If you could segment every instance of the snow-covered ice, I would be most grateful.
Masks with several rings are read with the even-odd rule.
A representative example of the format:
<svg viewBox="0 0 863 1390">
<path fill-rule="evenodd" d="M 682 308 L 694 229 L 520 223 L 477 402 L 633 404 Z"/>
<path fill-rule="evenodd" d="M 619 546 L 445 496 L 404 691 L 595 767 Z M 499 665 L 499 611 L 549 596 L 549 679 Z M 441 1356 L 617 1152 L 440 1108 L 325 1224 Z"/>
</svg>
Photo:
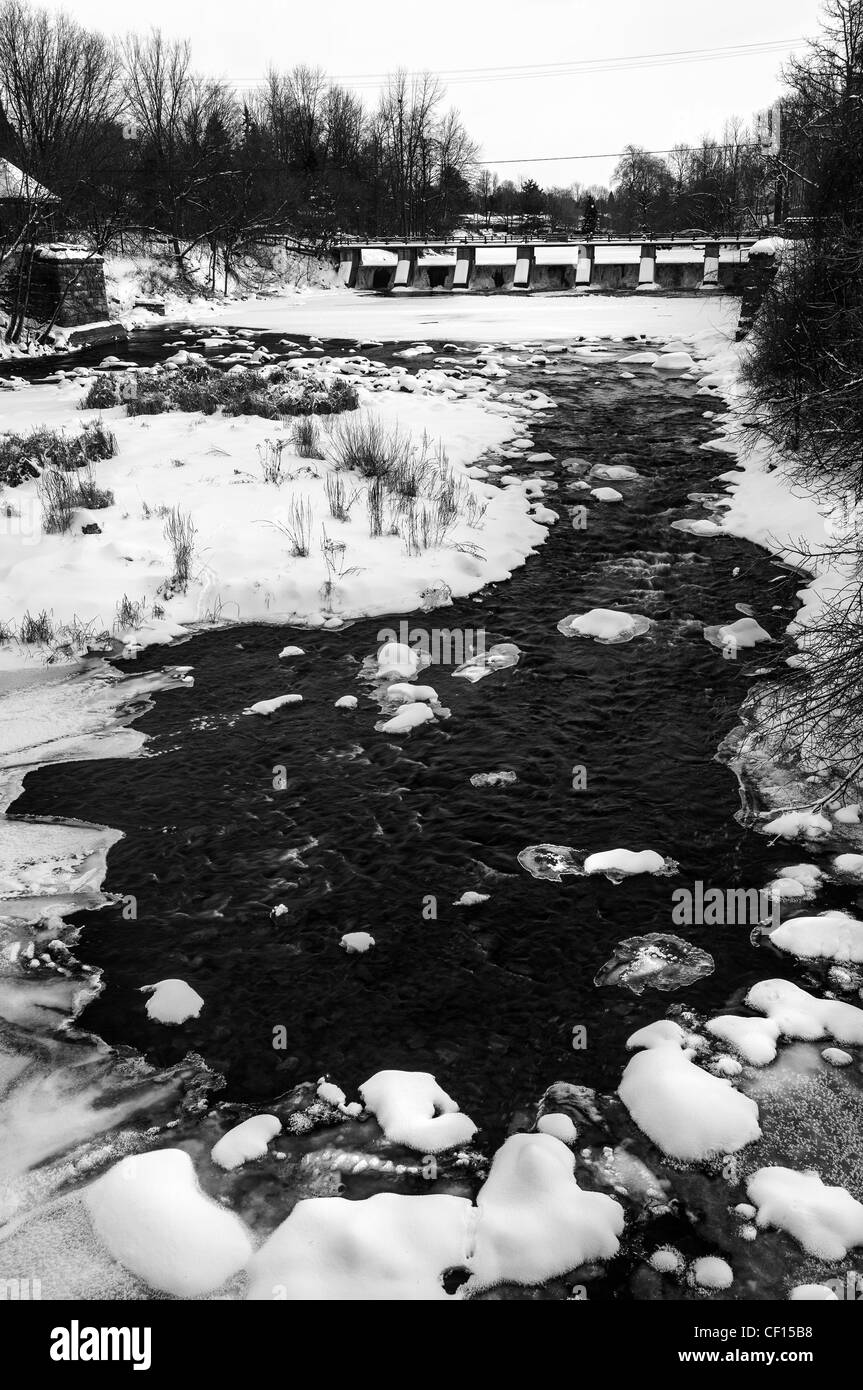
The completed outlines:
<svg viewBox="0 0 863 1390">
<path fill-rule="evenodd" d="M 799 1172 L 785 1167 L 764 1167 L 750 1176 L 746 1184 L 748 1196 L 758 1209 L 756 1223 L 760 1228 L 775 1227 L 788 1233 L 810 1254 L 828 1262 L 843 1259 L 851 1248 L 863 1245 L 863 1205 L 842 1188 L 825 1184 L 816 1172 Z"/>
<path fill-rule="evenodd" d="M 291 693 L 266 700 L 258 701 L 247 708 L 244 712 L 248 714 L 264 716 L 269 716 L 285 706 L 302 702 L 302 696 L 297 693 Z"/>
<path fill-rule="evenodd" d="M 489 1176 L 477 1197 L 478 1221 L 468 1290 L 490 1287 L 505 1281 L 533 1286 L 588 1261 L 610 1259 L 617 1253 L 624 1224 L 624 1211 L 617 1201 L 605 1194 L 582 1191 L 575 1179 L 571 1150 L 557 1138 L 545 1133 L 511 1135 L 495 1155 Z"/>
<path fill-rule="evenodd" d="M 833 910 L 814 916 L 801 916 L 787 919 L 769 932 L 771 944 L 790 954 L 804 960 L 822 959 L 859 964 L 863 963 L 863 923 L 842 911 Z"/>
<path fill-rule="evenodd" d="M 153 1020 L 166 1024 L 181 1024 L 192 1018 L 198 1017 L 206 1001 L 186 982 L 180 979 L 165 979 L 154 984 L 141 987 L 141 992 L 151 995 L 146 1004 L 147 1015 Z"/>
<path fill-rule="evenodd" d="M 363 931 L 345 933 L 340 940 L 340 946 L 350 954 L 364 954 L 376 945 L 375 938 L 368 933 Z"/>
<path fill-rule="evenodd" d="M 627 1047 L 640 1049 L 627 1064 L 617 1092 L 637 1125 L 662 1151 L 679 1160 L 697 1162 L 718 1154 L 734 1153 L 761 1136 L 756 1102 L 735 1089 L 727 1079 L 714 1076 L 696 1065 L 683 1047 L 683 1035 L 676 1026 L 667 1030 L 641 1030 L 628 1039 Z"/>
<path fill-rule="evenodd" d="M 432 1074 L 399 1070 L 386 1070 L 377 1073 L 366 1081 L 359 1089 L 366 1106 L 375 1116 L 388 1139 L 423 1153 L 434 1154 L 468 1143 L 476 1131 L 476 1127 L 469 1117 L 461 1113 L 457 1104 L 438 1084 Z"/>
<path fill-rule="evenodd" d="M 262 1157 L 267 1151 L 268 1144 L 282 1129 L 281 1123 L 275 1116 L 268 1114 L 258 1114 L 242 1122 L 226 1133 L 212 1148 L 211 1155 L 213 1162 L 223 1169 L 231 1170 L 250 1160 Z"/>
<path fill-rule="evenodd" d="M 580 615 L 570 615 L 560 621 L 557 625 L 558 630 L 565 636 L 569 637 L 573 636 L 591 638 L 603 644 L 614 644 L 629 641 L 648 632 L 651 626 L 650 620 L 642 615 L 625 613 L 617 610 L 599 608 Z"/>
<path fill-rule="evenodd" d="M 202 1297 L 218 1289 L 245 1266 L 253 1250 L 250 1235 L 238 1217 L 207 1197 L 199 1186 L 190 1155 L 181 1149 L 161 1149 L 123 1158 L 84 1192 L 84 1199 L 95 1233 L 113 1257 L 156 1291 L 184 1298 Z"/>
</svg>

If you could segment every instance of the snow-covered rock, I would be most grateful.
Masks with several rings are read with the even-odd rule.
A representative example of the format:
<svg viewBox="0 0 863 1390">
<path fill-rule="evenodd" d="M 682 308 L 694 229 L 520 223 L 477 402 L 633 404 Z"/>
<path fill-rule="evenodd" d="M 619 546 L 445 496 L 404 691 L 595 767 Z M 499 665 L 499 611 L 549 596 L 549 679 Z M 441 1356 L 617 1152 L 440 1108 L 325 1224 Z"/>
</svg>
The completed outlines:
<svg viewBox="0 0 863 1390">
<path fill-rule="evenodd" d="M 801 916 L 787 919 L 769 932 L 771 943 L 779 949 L 803 960 L 821 959 L 858 964 L 863 963 L 863 923 L 841 911 L 833 910 L 813 916 Z"/>
<path fill-rule="evenodd" d="M 322 1301 L 441 1301 L 449 1299 L 440 1278 L 446 1269 L 463 1266 L 469 1246 L 473 1209 L 468 1199 L 444 1194 L 409 1195 L 381 1192 L 360 1201 L 334 1197 L 299 1200 L 288 1218 L 272 1234 L 249 1263 L 249 1300 Z"/>
<path fill-rule="evenodd" d="M 749 1065 L 762 1066 L 773 1061 L 776 1056 L 778 1039 L 780 1035 L 779 1025 L 772 1019 L 724 1015 L 711 1019 L 706 1026 L 708 1032 L 731 1046 Z"/>
<path fill-rule="evenodd" d="M 579 1266 L 586 1261 L 611 1259 L 617 1252 L 624 1223 L 624 1212 L 616 1200 L 604 1194 L 582 1191 L 575 1178 L 571 1151 L 558 1138 L 546 1133 L 512 1135 L 495 1154 L 488 1179 L 477 1195 L 477 1219 L 474 1250 L 468 1265 L 472 1274 L 467 1286 L 469 1291 L 509 1282 L 533 1286 Z"/>
<path fill-rule="evenodd" d="M 791 839 L 801 837 L 811 839 L 821 838 L 833 829 L 828 817 L 817 811 L 785 811 L 762 826 L 765 833 Z"/>
<path fill-rule="evenodd" d="M 375 726 L 379 732 L 395 734 L 407 733 L 427 722 L 434 721 L 435 716 L 433 711 L 428 704 L 422 701 L 410 701 L 401 706 L 397 714 Z"/>
<path fill-rule="evenodd" d="M 415 675 L 419 667 L 419 658 L 417 653 L 410 647 L 405 644 L 396 642 L 387 642 L 379 650 L 377 656 L 378 669 L 380 674 L 393 672 L 401 676 L 409 677 Z"/>
<path fill-rule="evenodd" d="M 572 1145 L 576 1141 L 577 1135 L 576 1126 L 569 1116 L 561 1112 L 545 1114 L 538 1119 L 536 1127 L 538 1132 L 550 1135 L 568 1145 Z"/>
<path fill-rule="evenodd" d="M 765 1167 L 755 1172 L 747 1181 L 747 1193 L 758 1209 L 756 1220 L 758 1227 L 773 1227 L 787 1232 L 810 1254 L 824 1261 L 843 1260 L 850 1249 L 863 1244 L 863 1204 L 853 1198 L 844 1188 L 825 1185 L 816 1172 L 799 1172 L 785 1167 Z"/>
<path fill-rule="evenodd" d="M 123 1158 L 82 1194 L 95 1233 L 114 1258 L 156 1291 L 182 1298 L 202 1297 L 217 1290 L 246 1264 L 253 1250 L 250 1236 L 240 1219 L 205 1195 L 198 1184 L 191 1158 L 184 1150 L 162 1149 Z"/>
<path fill-rule="evenodd" d="M 716 1256 L 704 1256 L 693 1261 L 689 1271 L 692 1282 L 699 1287 L 720 1290 L 731 1287 L 733 1280 L 733 1271 L 726 1261 Z"/>
<path fill-rule="evenodd" d="M 302 702 L 302 695 L 295 693 L 291 693 L 271 699 L 259 701 L 246 708 L 243 713 L 250 715 L 268 716 L 285 706 Z"/>
<path fill-rule="evenodd" d="M 677 867 L 674 862 L 664 858 L 658 852 L 651 850 L 634 851 L 622 848 L 599 852 L 590 855 L 585 859 L 583 872 L 587 875 L 603 874 L 613 882 L 619 882 L 625 877 L 641 874 L 666 874 Z"/>
<path fill-rule="evenodd" d="M 181 1024 L 192 1018 L 197 1018 L 204 1006 L 204 999 L 184 981 L 179 979 L 165 979 L 154 984 L 141 987 L 140 992 L 150 994 L 146 1007 L 146 1014 L 153 1020 L 166 1024 Z"/>
<path fill-rule="evenodd" d="M 469 1117 L 461 1113 L 457 1104 L 438 1084 L 432 1074 L 399 1070 L 384 1070 L 373 1075 L 359 1089 L 366 1106 L 374 1115 L 389 1140 L 424 1153 L 433 1154 L 468 1143 L 476 1131 L 476 1126 Z"/>
<path fill-rule="evenodd" d="M 240 1166 L 248 1160 L 259 1158 L 265 1154 L 269 1143 L 282 1129 L 281 1123 L 275 1116 L 268 1114 L 259 1114 L 245 1120 L 226 1133 L 211 1149 L 211 1158 L 217 1165 L 227 1170 L 231 1170 Z"/>
<path fill-rule="evenodd" d="M 340 940 L 340 946 L 350 954 L 363 954 L 375 946 L 375 938 L 368 933 L 363 931 L 345 933 Z"/>
<path fill-rule="evenodd" d="M 627 1064 L 617 1092 L 637 1126 L 664 1152 L 682 1161 L 697 1162 L 717 1154 L 733 1153 L 760 1137 L 757 1106 L 753 1100 L 737 1091 L 726 1078 L 714 1076 L 695 1065 L 681 1045 L 684 1037 L 675 1024 L 674 1029 L 658 1030 L 650 1037 L 644 1028 L 630 1038 L 627 1045 L 643 1048 Z"/>
<path fill-rule="evenodd" d="M 777 1024 L 782 1036 L 807 1041 L 816 1041 L 828 1035 L 840 1043 L 863 1044 L 863 1010 L 842 1001 L 818 999 L 792 982 L 784 979 L 769 979 L 758 983 L 749 990 L 745 1001 L 749 1007 L 765 1015 Z"/>
</svg>

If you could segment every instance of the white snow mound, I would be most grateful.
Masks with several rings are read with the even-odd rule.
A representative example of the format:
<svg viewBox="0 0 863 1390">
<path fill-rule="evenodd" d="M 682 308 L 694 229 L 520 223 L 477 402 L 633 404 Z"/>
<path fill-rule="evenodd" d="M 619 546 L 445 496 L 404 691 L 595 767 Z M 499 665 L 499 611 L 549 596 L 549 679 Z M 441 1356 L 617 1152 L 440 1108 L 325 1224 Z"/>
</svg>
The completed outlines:
<svg viewBox="0 0 863 1390">
<path fill-rule="evenodd" d="M 398 1070 L 385 1070 L 375 1074 L 359 1088 L 366 1106 L 374 1115 L 388 1139 L 425 1154 L 433 1154 L 468 1143 L 478 1128 L 469 1117 L 460 1113 L 458 1105 L 437 1083 L 433 1074 Z"/>
<path fill-rule="evenodd" d="M 267 1113 L 253 1116 L 237 1125 L 225 1134 L 211 1149 L 211 1158 L 219 1166 L 227 1170 L 235 1169 L 248 1160 L 262 1157 L 266 1153 L 268 1144 L 281 1130 L 281 1122 L 274 1116 Z"/>
<path fill-rule="evenodd" d="M 766 1167 L 755 1172 L 747 1181 L 747 1194 L 759 1210 L 755 1221 L 759 1227 L 773 1227 L 787 1232 L 810 1254 L 826 1261 L 843 1260 L 850 1249 L 863 1244 L 863 1206 L 843 1188 L 826 1186 L 818 1174 L 779 1167 Z"/>
<path fill-rule="evenodd" d="M 246 1264 L 253 1250 L 249 1234 L 238 1217 L 207 1197 L 199 1187 L 190 1155 L 179 1149 L 160 1149 L 122 1159 L 82 1194 L 95 1232 L 113 1258 L 155 1290 L 184 1298 L 200 1297 L 215 1291 Z"/>
<path fill-rule="evenodd" d="M 146 1013 L 151 1019 L 166 1024 L 181 1024 L 189 1019 L 198 1017 L 205 1002 L 201 996 L 184 981 L 179 979 L 166 979 L 151 985 L 141 987 L 140 992 L 152 995 L 146 1003 Z"/>
<path fill-rule="evenodd" d="M 684 1161 L 697 1162 L 716 1154 L 733 1153 L 761 1136 L 757 1106 L 753 1100 L 737 1091 L 727 1079 L 714 1076 L 695 1065 L 673 1036 L 663 1040 L 657 1035 L 647 1048 L 633 1056 L 625 1068 L 618 1094 L 635 1122 L 657 1147 L 667 1154 Z M 629 1039 L 628 1046 L 639 1045 L 647 1029 Z"/>
<path fill-rule="evenodd" d="M 650 620 L 641 615 L 625 613 L 617 610 L 597 608 L 580 615 L 570 615 L 557 624 L 558 629 L 566 636 L 572 636 L 592 638 L 602 643 L 611 644 L 629 641 L 647 632 L 650 627 Z"/>
<path fill-rule="evenodd" d="M 468 1265 L 473 1274 L 466 1288 L 470 1291 L 509 1282 L 532 1286 L 566 1272 L 587 1261 L 613 1258 L 619 1247 L 618 1238 L 624 1227 L 624 1214 L 620 1204 L 608 1195 L 581 1191 L 574 1175 L 572 1153 L 560 1140 L 546 1133 L 512 1135 L 495 1154 L 487 1181 L 477 1195 L 478 1216 L 474 1254 Z"/>
<path fill-rule="evenodd" d="M 464 1265 L 473 1208 L 467 1199 L 444 1194 L 404 1195 L 382 1192 L 360 1201 L 336 1197 L 301 1200 L 250 1261 L 248 1298 L 252 1300 L 322 1301 L 440 1301 L 449 1299 L 440 1279 L 446 1269 Z"/>
</svg>

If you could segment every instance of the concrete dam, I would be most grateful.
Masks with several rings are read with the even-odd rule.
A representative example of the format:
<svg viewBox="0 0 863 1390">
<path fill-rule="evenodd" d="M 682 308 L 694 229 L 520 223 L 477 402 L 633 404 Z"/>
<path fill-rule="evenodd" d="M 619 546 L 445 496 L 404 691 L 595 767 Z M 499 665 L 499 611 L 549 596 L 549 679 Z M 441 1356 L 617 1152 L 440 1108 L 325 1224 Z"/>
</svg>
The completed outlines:
<svg viewBox="0 0 863 1390">
<path fill-rule="evenodd" d="M 496 291 L 649 292 L 653 291 L 746 294 L 770 257 L 749 254 L 757 239 L 752 236 L 724 239 L 615 240 L 559 242 L 533 241 L 397 242 L 344 242 L 333 248 L 342 284 L 353 289 L 382 292 L 409 291 L 492 292 Z"/>
</svg>

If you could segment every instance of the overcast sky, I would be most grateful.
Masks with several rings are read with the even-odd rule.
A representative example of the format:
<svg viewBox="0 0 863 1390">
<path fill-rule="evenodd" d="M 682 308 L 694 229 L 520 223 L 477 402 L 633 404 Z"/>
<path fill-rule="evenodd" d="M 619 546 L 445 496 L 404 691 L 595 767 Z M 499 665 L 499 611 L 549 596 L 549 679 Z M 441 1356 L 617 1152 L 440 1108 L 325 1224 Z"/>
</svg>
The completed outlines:
<svg viewBox="0 0 863 1390">
<path fill-rule="evenodd" d="M 616 158 L 532 163 L 539 156 L 615 153 L 631 142 L 656 150 L 720 131 L 726 117 L 735 114 L 747 119 L 777 97 L 783 52 L 769 51 L 692 61 L 690 56 L 635 68 L 625 65 L 598 71 L 566 72 L 567 65 L 784 41 L 786 47 L 818 30 L 819 0 L 507 0 L 464 0 L 459 4 L 409 0 L 150 0 L 66 0 L 64 8 L 84 23 L 115 34 L 156 25 L 172 36 L 191 38 L 196 68 L 244 87 L 261 78 L 270 65 L 287 68 L 301 62 L 322 68 L 360 90 L 367 103 L 375 104 L 380 75 L 399 66 L 412 70 L 430 69 L 444 74 L 450 101 L 459 108 L 485 159 L 520 162 L 494 165 L 501 177 L 535 177 L 542 185 L 608 182 Z M 511 73 L 500 76 L 480 69 L 525 68 L 544 69 L 539 76 Z"/>
</svg>

